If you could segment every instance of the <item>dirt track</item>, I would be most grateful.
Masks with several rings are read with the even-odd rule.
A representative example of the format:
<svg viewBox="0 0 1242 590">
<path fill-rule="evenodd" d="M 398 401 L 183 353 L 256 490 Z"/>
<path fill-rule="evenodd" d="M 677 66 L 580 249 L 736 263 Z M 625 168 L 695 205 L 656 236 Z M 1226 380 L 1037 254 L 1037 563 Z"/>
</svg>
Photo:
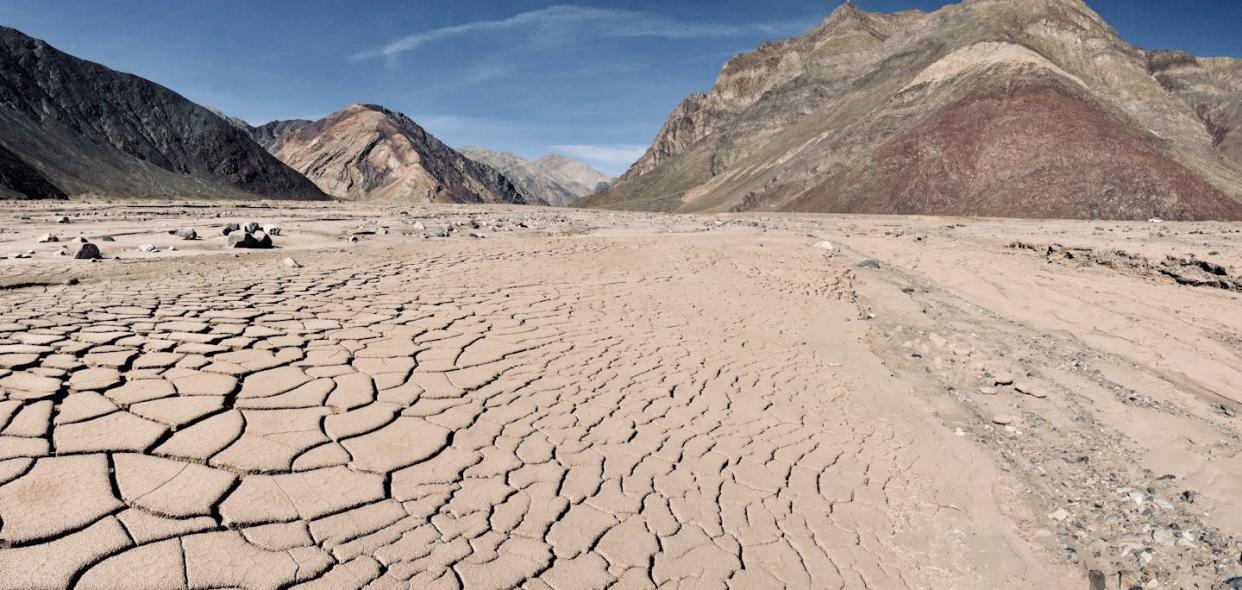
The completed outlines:
<svg viewBox="0 0 1242 590">
<path fill-rule="evenodd" d="M 29 286 L 0 291 L 0 536 L 1 587 L 278 588 L 305 582 L 326 587 L 582 587 L 897 588 L 1088 587 L 1088 571 L 1099 571 L 1107 587 L 1216 587 L 1242 572 L 1242 446 L 1236 414 L 1242 401 L 1242 292 L 1180 284 L 1168 274 L 1009 245 L 1013 242 L 1091 248 L 1104 261 L 1116 248 L 1159 264 L 1168 253 L 1214 260 L 1237 278 L 1242 226 L 1210 224 L 1117 224 L 824 217 L 675 217 L 518 209 L 237 210 L 223 204 L 174 218 L 181 209 L 9 206 L 0 251 L 38 250 L 30 260 L 0 261 L 4 284 Z M 277 251 L 226 252 L 212 228 L 253 218 L 283 225 Z M 114 235 L 99 263 L 65 260 L 35 236 Z M 164 233 L 171 223 L 199 228 L 208 239 L 182 243 Z M 178 246 L 177 252 L 137 253 L 138 243 Z M 457 223 L 453 238 L 425 237 Z M 67 211 L 73 224 L 49 223 Z"/>
</svg>

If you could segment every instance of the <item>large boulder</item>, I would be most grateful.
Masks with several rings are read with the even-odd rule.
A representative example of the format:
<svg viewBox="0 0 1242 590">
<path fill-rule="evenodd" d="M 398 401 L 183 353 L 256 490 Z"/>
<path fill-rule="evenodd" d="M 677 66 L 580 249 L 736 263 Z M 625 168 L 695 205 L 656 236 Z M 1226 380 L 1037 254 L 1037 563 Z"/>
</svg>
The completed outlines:
<svg viewBox="0 0 1242 590">
<path fill-rule="evenodd" d="M 271 237 L 261 231 L 252 233 L 248 232 L 238 231 L 230 234 L 227 239 L 227 244 L 229 248 L 251 249 L 266 249 L 274 247 Z"/>
<path fill-rule="evenodd" d="M 199 237 L 195 229 L 189 228 L 181 228 L 171 231 L 170 233 L 183 240 L 195 240 Z"/>
<path fill-rule="evenodd" d="M 103 258 L 102 254 L 97 246 L 91 243 L 87 242 L 81 244 L 74 258 L 78 260 L 95 260 Z"/>
<path fill-rule="evenodd" d="M 257 245 L 256 248 L 269 248 L 273 247 L 273 241 L 271 236 L 267 233 L 263 231 L 256 231 L 251 234 Z"/>
<path fill-rule="evenodd" d="M 227 236 L 234 232 L 241 231 L 241 226 L 236 223 L 231 223 L 222 228 L 222 235 Z"/>
<path fill-rule="evenodd" d="M 227 237 L 227 244 L 229 248 L 254 248 L 256 243 L 253 237 L 248 233 L 240 231 L 231 232 Z"/>
</svg>

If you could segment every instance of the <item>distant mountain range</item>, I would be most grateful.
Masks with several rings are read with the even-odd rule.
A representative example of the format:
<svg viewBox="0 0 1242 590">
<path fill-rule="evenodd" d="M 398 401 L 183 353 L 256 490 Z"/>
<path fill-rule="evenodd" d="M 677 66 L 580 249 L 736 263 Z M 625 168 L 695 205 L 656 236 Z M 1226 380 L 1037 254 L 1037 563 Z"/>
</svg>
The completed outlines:
<svg viewBox="0 0 1242 590">
<path fill-rule="evenodd" d="M 607 188 L 616 179 L 581 162 L 556 154 L 548 155 L 534 161 L 530 161 L 508 152 L 473 146 L 467 146 L 459 149 L 467 157 L 495 168 L 516 184 L 525 194 L 538 196 L 552 206 L 567 206 L 586 196 Z"/>
<path fill-rule="evenodd" d="M 492 166 L 463 156 L 399 113 L 374 105 L 351 105 L 318 121 L 276 121 L 256 128 L 239 119 L 196 104 L 155 83 L 70 56 L 16 30 L 0 27 L 0 198 L 60 198 L 79 195 L 139 197 L 327 199 L 331 197 L 419 202 L 545 204 L 551 199 L 562 204 L 587 192 L 576 181 L 595 181 L 585 165 L 561 159 L 541 163 L 520 174 L 520 187 Z"/>
<path fill-rule="evenodd" d="M 70 56 L 13 29 L 0 27 L 0 197 L 40 198 L 87 194 L 141 196 L 328 199 L 314 184 L 276 159 L 249 137 L 208 110 L 155 83 Z"/>
<path fill-rule="evenodd" d="M 690 96 L 671 115 L 647 152 L 613 187 L 579 202 L 579 206 L 672 211 L 787 211 L 1128 219 L 1242 219 L 1242 61 L 1228 58 L 1198 58 L 1180 51 L 1145 51 L 1131 46 L 1081 0 L 967 0 L 932 12 L 866 13 L 848 0 L 806 36 L 768 44 L 730 60 L 709 93 Z"/>
<path fill-rule="evenodd" d="M 349 199 L 395 200 L 428 203 L 478 203 L 547 204 L 541 198 L 521 190 L 494 168 L 471 160 L 434 137 L 407 117 L 379 106 L 353 104 L 318 121 L 278 121 L 247 130 L 254 139 L 284 162 L 311 180 L 326 193 Z"/>
</svg>

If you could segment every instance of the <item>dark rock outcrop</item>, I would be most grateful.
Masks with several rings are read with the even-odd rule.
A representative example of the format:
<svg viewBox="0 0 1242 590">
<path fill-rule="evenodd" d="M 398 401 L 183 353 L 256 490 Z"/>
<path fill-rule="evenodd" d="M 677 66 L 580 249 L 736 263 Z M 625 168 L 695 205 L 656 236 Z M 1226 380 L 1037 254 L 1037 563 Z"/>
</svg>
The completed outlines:
<svg viewBox="0 0 1242 590">
<path fill-rule="evenodd" d="M 155 83 L 65 54 L 44 42 L 9 28 L 0 27 L 0 141 L 4 191 L 30 197 L 94 194 L 113 196 L 180 196 L 321 199 L 327 198 L 315 185 L 273 157 L 247 135 L 207 109 Z"/>
</svg>

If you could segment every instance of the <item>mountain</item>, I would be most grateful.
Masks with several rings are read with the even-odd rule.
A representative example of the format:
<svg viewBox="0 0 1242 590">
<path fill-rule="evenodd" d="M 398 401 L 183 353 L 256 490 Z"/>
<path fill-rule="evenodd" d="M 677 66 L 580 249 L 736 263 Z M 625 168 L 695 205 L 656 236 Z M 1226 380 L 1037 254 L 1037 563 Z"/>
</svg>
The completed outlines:
<svg viewBox="0 0 1242 590">
<path fill-rule="evenodd" d="M 300 172 L 329 194 L 350 199 L 398 200 L 415 202 L 545 204 L 542 200 L 525 194 L 495 168 L 471 160 L 447 146 L 404 115 L 375 105 L 353 104 L 318 121 L 276 121 L 251 130 L 251 136 L 279 159 Z"/>
<path fill-rule="evenodd" d="M 267 153 L 247 135 L 200 106 L 155 83 L 71 56 L 16 30 L 0 26 L 0 196 L 38 198 L 93 194 L 113 196 L 178 196 L 327 199 L 317 187 Z"/>
<path fill-rule="evenodd" d="M 546 156 L 532 162 L 508 152 L 466 145 L 458 150 L 467 157 L 495 168 L 516 184 L 524 193 L 540 197 L 552 206 L 567 206 L 583 197 L 604 189 L 613 182 L 613 178 L 581 162 L 555 154 Z"/>
<path fill-rule="evenodd" d="M 709 93 L 693 95 L 676 108 L 644 156 L 611 189 L 583 200 L 579 206 L 674 211 L 782 211 L 1133 219 L 1242 219 L 1242 62 L 1229 58 L 1198 59 L 1181 52 L 1146 52 L 1130 45 L 1081 0 L 968 0 L 931 12 L 866 13 L 848 0 L 806 36 L 767 44 L 729 60 Z"/>
</svg>

